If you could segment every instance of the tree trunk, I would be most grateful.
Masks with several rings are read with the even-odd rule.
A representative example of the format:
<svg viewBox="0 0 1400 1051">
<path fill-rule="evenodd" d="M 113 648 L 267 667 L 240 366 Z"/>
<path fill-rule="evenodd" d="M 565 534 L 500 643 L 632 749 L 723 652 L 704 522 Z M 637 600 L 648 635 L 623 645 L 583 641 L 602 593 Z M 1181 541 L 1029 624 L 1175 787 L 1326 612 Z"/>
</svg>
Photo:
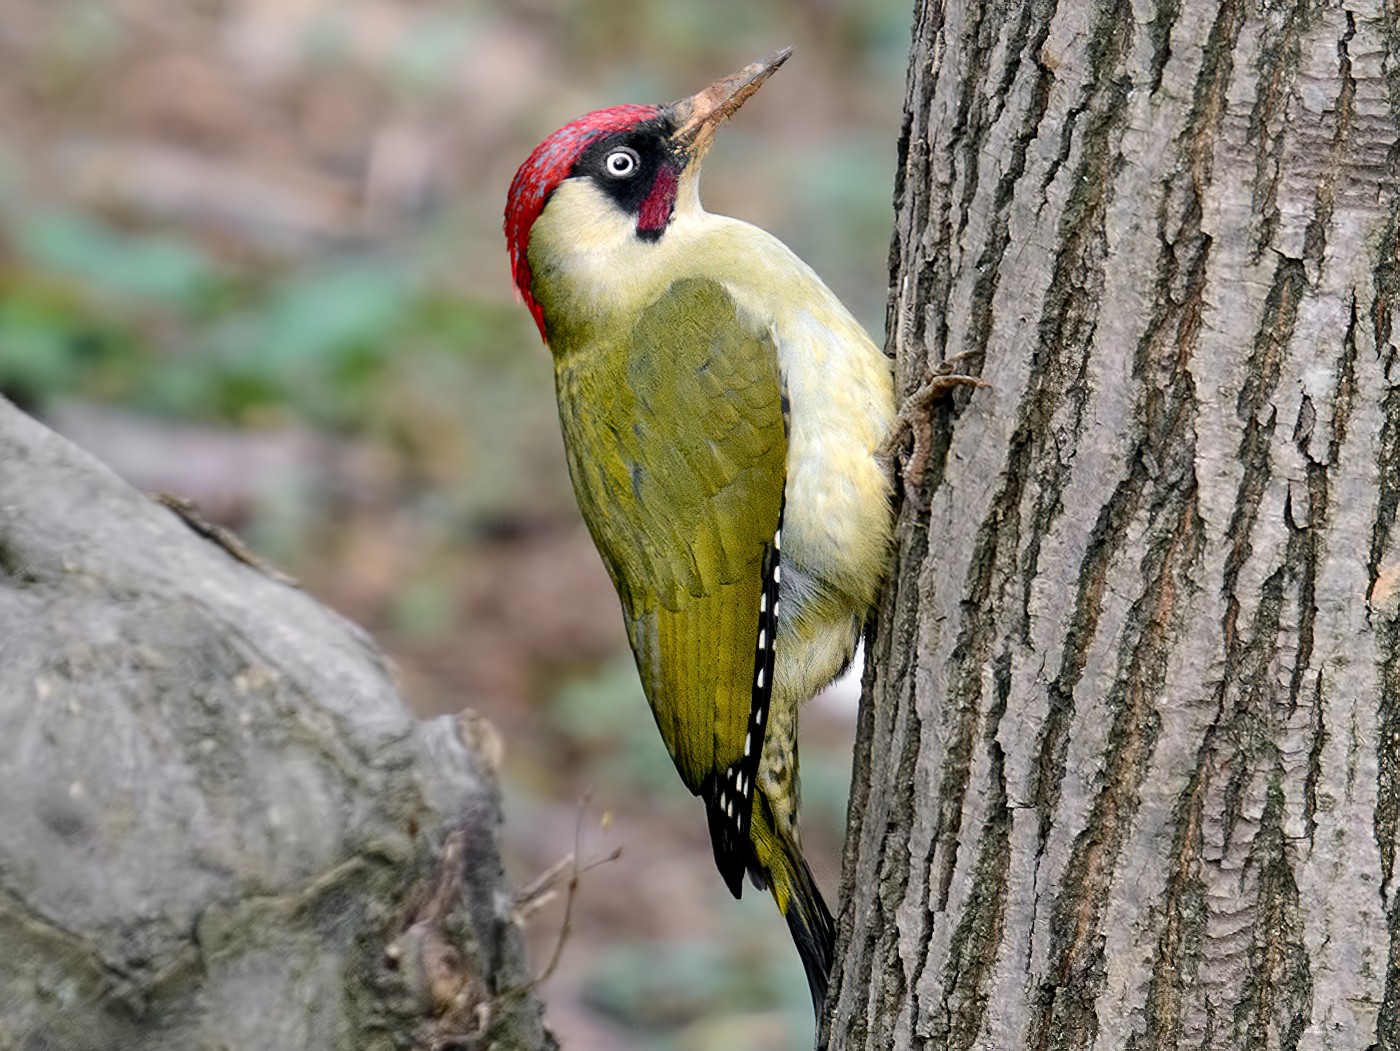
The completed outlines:
<svg viewBox="0 0 1400 1051">
<path fill-rule="evenodd" d="M 1400 1048 L 1400 528 L 1400 336 L 1391 327 L 1400 287 L 1397 179 L 1400 132 L 1400 2 L 1369 0 L 1338 5 L 1192 0 L 922 3 L 917 10 L 899 169 L 889 331 L 906 391 L 931 363 L 957 355 L 992 386 L 960 394 L 936 416 L 934 466 L 900 511 L 897 560 L 882 602 L 859 731 L 827 1041 L 831 1048 Z"/>
<path fill-rule="evenodd" d="M 311 1051 L 488 1048 L 531 1051 L 552 1047 L 529 981 L 496 846 L 499 811 L 491 765 L 478 747 L 485 731 L 470 718 L 416 721 L 399 700 L 383 658 L 363 634 L 300 592 L 248 566 L 0 398 L 0 1049 L 30 1051 Z"/>
</svg>

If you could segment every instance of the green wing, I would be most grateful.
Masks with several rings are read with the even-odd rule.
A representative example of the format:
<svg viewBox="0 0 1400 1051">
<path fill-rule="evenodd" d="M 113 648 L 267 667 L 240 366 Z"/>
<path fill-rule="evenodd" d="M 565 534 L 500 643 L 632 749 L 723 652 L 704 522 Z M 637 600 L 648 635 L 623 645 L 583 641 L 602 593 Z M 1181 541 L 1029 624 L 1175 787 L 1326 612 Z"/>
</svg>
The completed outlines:
<svg viewBox="0 0 1400 1051">
<path fill-rule="evenodd" d="M 678 281 L 645 311 L 631 332 L 612 339 L 582 336 L 555 347 L 557 385 L 569 465 L 580 507 L 619 594 L 641 679 L 662 736 L 686 785 L 710 805 L 712 834 L 722 778 L 744 760 L 746 735 L 753 755 L 743 799 L 748 802 L 761 745 L 762 711 L 755 736 L 751 715 L 764 691 L 754 690 L 761 595 L 777 562 L 773 542 L 780 520 L 785 473 L 786 439 L 778 361 L 771 337 L 745 322 L 724 287 L 710 279 Z"/>
</svg>

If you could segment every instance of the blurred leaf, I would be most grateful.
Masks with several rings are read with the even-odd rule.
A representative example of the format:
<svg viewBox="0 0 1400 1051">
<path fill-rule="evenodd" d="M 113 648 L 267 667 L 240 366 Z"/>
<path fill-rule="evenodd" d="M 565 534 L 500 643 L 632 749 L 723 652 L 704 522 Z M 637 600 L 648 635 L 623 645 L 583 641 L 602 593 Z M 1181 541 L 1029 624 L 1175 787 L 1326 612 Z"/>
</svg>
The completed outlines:
<svg viewBox="0 0 1400 1051">
<path fill-rule="evenodd" d="M 296 278 L 273 294 L 269 302 L 260 305 L 256 322 L 250 328 L 249 337 L 257 342 L 247 349 L 254 357 L 277 365 L 275 370 L 297 372 L 307 367 L 325 364 L 359 346 L 372 346 L 379 355 L 386 351 L 381 341 L 405 310 L 414 289 L 404 277 L 383 267 L 352 266 L 322 271 L 316 270 Z"/>
<path fill-rule="evenodd" d="M 118 231 L 90 217 L 58 212 L 41 212 L 26 218 L 21 224 L 17 239 L 22 257 L 33 267 L 97 293 L 120 299 L 166 305 L 191 301 L 210 286 L 218 272 L 210 260 L 192 243 L 167 235 L 137 235 Z"/>
<path fill-rule="evenodd" d="M 658 800 L 673 799 L 677 804 L 688 802 L 688 796 L 675 774 L 672 762 L 658 733 L 632 659 L 628 654 L 604 665 L 595 675 L 570 680 L 556 695 L 551 710 L 554 727 L 579 746 L 600 753 L 605 760 L 596 764 L 605 778 L 625 788 L 653 792 Z"/>
<path fill-rule="evenodd" d="M 23 393 L 26 398 L 36 398 L 71 387 L 76 379 L 77 357 L 72 351 L 73 344 L 68 327 L 55 323 L 53 318 L 29 309 L 22 303 L 0 303 L 0 389 Z"/>
<path fill-rule="evenodd" d="M 316 525 L 316 494 L 299 485 L 262 479 L 256 507 L 245 531 L 250 546 L 275 564 L 293 566 L 303 559 Z"/>
<path fill-rule="evenodd" d="M 691 940 L 666 943 L 640 943 L 611 947 L 599 954 L 583 993 L 590 1006 L 641 1032 L 673 1033 L 672 1046 L 690 1049 L 796 1051 L 811 1045 L 811 1009 L 805 978 L 786 937 L 786 932 L 766 893 L 746 897 L 763 908 L 776 927 L 760 922 L 757 927 L 780 936 L 761 943 L 746 934 L 722 940 Z"/>
<path fill-rule="evenodd" d="M 590 1003 L 607 1014 L 641 1028 L 659 1029 L 680 1025 L 723 1007 L 733 1009 L 759 1009 L 770 1005 L 776 991 L 769 983 L 765 969 L 738 966 L 724 947 L 708 942 L 687 942 L 664 944 L 632 944 L 609 949 L 596 961 L 586 995 Z"/>
<path fill-rule="evenodd" d="M 119 400 L 130 393 L 124 384 L 125 363 L 139 357 L 131 332 L 86 308 L 85 301 L 70 288 L 21 272 L 0 273 L 0 387 L 23 399 L 39 404 L 54 395 L 94 390 Z"/>
<path fill-rule="evenodd" d="M 455 627 L 455 605 L 450 578 L 443 576 L 422 576 L 401 587 L 395 595 L 390 617 L 394 631 L 417 642 L 431 641 L 445 635 Z"/>
<path fill-rule="evenodd" d="M 234 314 L 209 333 L 210 348 L 187 348 L 180 357 L 189 374 L 180 378 L 179 388 L 188 394 L 202 387 L 221 415 L 238 418 L 260 407 L 276 407 L 328 427 L 349 431 L 360 430 L 370 417 L 384 371 L 397 344 L 397 332 L 413 309 L 418 290 L 412 276 L 387 264 L 345 263 L 300 272 L 265 289 L 252 289 Z"/>
<path fill-rule="evenodd" d="M 93 73 L 107 60 L 115 56 L 126 40 L 125 28 L 119 17 L 104 0 L 70 0 L 66 4 L 54 5 L 62 10 L 55 22 L 43 27 L 46 31 L 29 47 L 33 75 L 30 85 L 40 88 L 45 97 L 64 93 L 87 80 L 89 88 L 93 87 Z"/>
<path fill-rule="evenodd" d="M 818 748 L 804 748 L 801 757 L 801 781 L 803 816 L 806 821 L 820 821 L 838 833 L 838 843 L 845 825 L 850 783 L 850 755 L 842 754 L 833 755 Z"/>
<path fill-rule="evenodd" d="M 392 58 L 391 71 L 400 82 L 413 89 L 428 91 L 440 88 L 453 77 L 465 55 L 475 27 L 473 17 L 467 11 L 448 11 L 422 18 L 404 37 Z"/>
</svg>

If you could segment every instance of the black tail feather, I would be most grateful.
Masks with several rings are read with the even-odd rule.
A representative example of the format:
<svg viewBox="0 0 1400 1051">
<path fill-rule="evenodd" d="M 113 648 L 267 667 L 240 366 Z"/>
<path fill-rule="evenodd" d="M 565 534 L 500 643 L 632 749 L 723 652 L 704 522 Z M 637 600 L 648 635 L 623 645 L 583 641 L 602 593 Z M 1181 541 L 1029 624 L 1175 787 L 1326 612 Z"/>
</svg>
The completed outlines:
<svg viewBox="0 0 1400 1051">
<path fill-rule="evenodd" d="M 820 1021 L 833 962 L 835 933 L 833 919 L 805 861 L 798 857 L 797 881 L 785 915 L 791 936 L 803 964 L 812 998 L 815 1016 Z"/>
<path fill-rule="evenodd" d="M 749 875 L 756 888 L 770 890 L 789 927 L 789 931 L 806 973 L 816 1018 L 820 1022 L 834 956 L 835 928 L 833 919 L 804 856 L 793 838 L 780 832 L 768 798 L 760 791 L 755 798 L 755 831 L 768 850 L 755 849 L 751 857 Z"/>
</svg>

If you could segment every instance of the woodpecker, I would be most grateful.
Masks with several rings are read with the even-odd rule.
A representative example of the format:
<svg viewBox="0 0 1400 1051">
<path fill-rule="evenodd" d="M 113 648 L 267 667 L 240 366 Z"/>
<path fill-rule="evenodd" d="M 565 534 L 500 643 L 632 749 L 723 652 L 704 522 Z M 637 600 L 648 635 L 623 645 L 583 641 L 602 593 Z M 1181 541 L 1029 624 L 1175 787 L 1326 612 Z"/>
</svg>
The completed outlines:
<svg viewBox="0 0 1400 1051">
<path fill-rule="evenodd" d="M 644 691 L 678 774 L 705 806 L 716 867 L 737 899 L 746 872 L 756 887 L 769 889 L 794 938 L 819 1018 L 833 956 L 833 921 L 799 845 L 798 708 L 848 667 L 886 566 L 891 543 L 891 482 L 877 452 L 895 420 L 890 362 L 818 276 L 778 239 L 751 224 L 705 211 L 699 197 L 700 164 L 719 126 L 791 55 L 788 47 L 670 105 L 622 105 L 586 114 L 550 134 L 518 169 L 508 193 L 505 230 L 515 285 L 551 352 L 568 466 L 580 509 L 617 592 Z"/>
</svg>

